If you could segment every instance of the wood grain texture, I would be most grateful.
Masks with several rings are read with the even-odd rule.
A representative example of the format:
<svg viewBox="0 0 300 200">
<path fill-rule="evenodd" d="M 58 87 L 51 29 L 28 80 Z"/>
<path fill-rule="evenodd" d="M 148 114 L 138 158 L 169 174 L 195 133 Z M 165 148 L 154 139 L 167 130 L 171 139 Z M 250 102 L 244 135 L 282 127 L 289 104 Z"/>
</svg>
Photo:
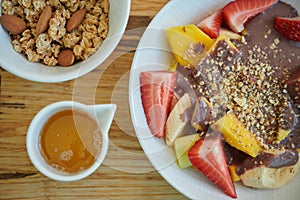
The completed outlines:
<svg viewBox="0 0 300 200">
<path fill-rule="evenodd" d="M 131 3 L 131 16 L 145 16 L 154 17 L 161 8 L 167 3 L 168 3 L 168 0 L 132 0 Z"/>
<path fill-rule="evenodd" d="M 86 75 L 74 80 L 61 83 L 37 83 L 20 78 L 0 68 L 0 186 L 0 199 L 173 199 L 184 199 L 186 198 L 166 182 L 153 167 L 146 157 L 137 139 L 132 125 L 129 111 L 128 90 L 129 73 L 136 46 L 145 29 L 156 14 L 169 0 L 132 0 L 130 17 L 126 32 L 117 48 L 109 58 L 96 69 Z M 40 173 L 31 163 L 26 150 L 26 133 L 31 120 L 38 111 L 48 104 L 63 100 L 73 100 L 85 103 L 115 103 L 118 107 L 112 126 L 109 133 L 110 141 L 109 152 L 102 166 L 94 173 L 85 179 L 70 183 L 59 182 L 51 180 Z"/>
</svg>

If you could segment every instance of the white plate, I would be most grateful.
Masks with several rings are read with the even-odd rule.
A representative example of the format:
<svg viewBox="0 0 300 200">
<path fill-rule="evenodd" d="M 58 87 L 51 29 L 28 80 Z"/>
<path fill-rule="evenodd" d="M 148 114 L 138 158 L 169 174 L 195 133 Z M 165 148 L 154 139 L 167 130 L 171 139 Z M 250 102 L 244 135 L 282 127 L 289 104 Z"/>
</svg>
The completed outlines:
<svg viewBox="0 0 300 200">
<path fill-rule="evenodd" d="M 156 169 L 173 187 L 186 196 L 191 199 L 231 199 L 222 191 L 199 172 L 195 170 L 189 169 L 182 170 L 178 168 L 175 159 L 175 155 L 173 149 L 166 146 L 164 140 L 157 139 L 151 134 L 147 125 L 141 102 L 139 86 L 139 75 L 141 71 L 146 71 L 166 68 L 172 64 L 173 59 L 168 46 L 165 34 L 165 29 L 169 27 L 191 23 L 197 23 L 206 16 L 210 11 L 214 11 L 224 6 L 229 1 L 209 1 L 191 0 L 187 1 L 175 0 L 168 3 L 157 15 L 150 24 L 144 34 L 140 42 L 133 61 L 131 70 L 129 87 L 130 105 L 132 119 L 135 130 L 140 143 L 146 155 Z M 299 199 L 300 193 L 300 175 L 283 188 L 274 190 L 259 190 L 253 189 L 243 186 L 239 183 L 235 183 L 238 197 L 238 199 L 264 200 L 269 199 L 277 200 L 288 199 Z M 290 3 L 300 11 L 300 4 L 299 0 L 289 0 Z"/>
</svg>

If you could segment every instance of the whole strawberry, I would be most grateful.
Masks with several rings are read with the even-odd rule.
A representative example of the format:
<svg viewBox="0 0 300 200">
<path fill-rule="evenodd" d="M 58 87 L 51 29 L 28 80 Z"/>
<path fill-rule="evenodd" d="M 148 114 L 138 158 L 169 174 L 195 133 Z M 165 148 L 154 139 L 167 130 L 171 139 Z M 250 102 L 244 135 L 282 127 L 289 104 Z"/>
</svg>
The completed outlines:
<svg viewBox="0 0 300 200">
<path fill-rule="evenodd" d="M 281 34 L 285 37 L 290 40 L 294 40 L 300 42 L 300 16 L 293 18 L 280 17 L 276 17 L 274 21 L 274 28 Z"/>
</svg>

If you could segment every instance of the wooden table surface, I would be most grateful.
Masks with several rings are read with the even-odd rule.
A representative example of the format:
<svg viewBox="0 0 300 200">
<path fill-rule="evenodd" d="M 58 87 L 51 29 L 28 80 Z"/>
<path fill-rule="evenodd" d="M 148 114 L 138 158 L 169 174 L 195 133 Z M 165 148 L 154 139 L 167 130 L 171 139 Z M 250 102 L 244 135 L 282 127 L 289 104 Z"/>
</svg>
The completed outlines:
<svg viewBox="0 0 300 200">
<path fill-rule="evenodd" d="M 132 0 L 130 16 L 126 32 L 112 56 L 105 63 L 86 75 L 75 80 L 58 83 L 41 83 L 29 81 L 18 77 L 0 68 L 0 84 L 1 88 L 0 111 L 0 199 L 142 199 L 185 199 L 185 197 L 167 183 L 153 167 L 146 157 L 136 137 L 130 118 L 128 99 L 128 87 L 129 73 L 136 46 L 144 30 L 159 10 L 169 1 L 167 0 Z M 109 133 L 110 143 L 108 154 L 104 162 L 96 172 L 82 180 L 69 183 L 54 181 L 44 176 L 34 167 L 29 158 L 26 149 L 26 134 L 30 123 L 35 114 L 46 105 L 63 100 L 73 100 L 85 103 L 115 103 L 118 107 L 114 120 Z"/>
</svg>

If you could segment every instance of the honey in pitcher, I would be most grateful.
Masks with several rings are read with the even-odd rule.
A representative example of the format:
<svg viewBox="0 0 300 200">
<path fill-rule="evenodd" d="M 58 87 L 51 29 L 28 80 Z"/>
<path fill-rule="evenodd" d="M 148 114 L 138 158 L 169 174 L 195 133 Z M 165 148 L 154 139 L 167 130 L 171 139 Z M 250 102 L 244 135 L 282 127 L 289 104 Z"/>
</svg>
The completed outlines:
<svg viewBox="0 0 300 200">
<path fill-rule="evenodd" d="M 102 141 L 101 132 L 96 121 L 86 113 L 78 110 L 73 110 L 68 110 L 60 111 L 51 116 L 42 128 L 40 136 L 40 146 L 41 152 L 46 162 L 58 171 L 65 173 L 76 173 L 89 168 L 95 161 L 101 149 Z"/>
</svg>

